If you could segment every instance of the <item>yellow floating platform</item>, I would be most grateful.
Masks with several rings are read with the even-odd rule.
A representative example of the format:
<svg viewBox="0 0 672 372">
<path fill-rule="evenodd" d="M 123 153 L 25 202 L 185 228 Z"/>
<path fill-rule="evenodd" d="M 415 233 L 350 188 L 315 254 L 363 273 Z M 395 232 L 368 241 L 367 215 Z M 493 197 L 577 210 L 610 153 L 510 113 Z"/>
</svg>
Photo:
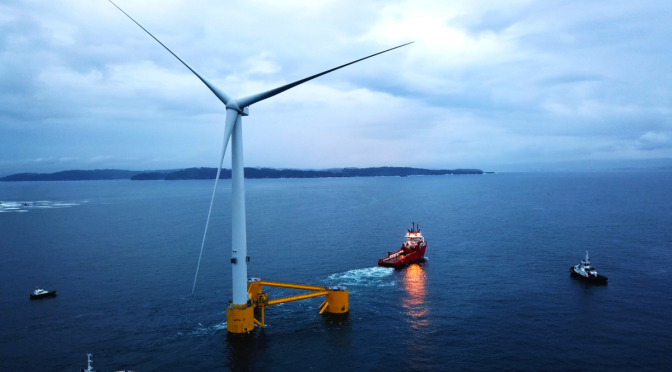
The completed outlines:
<svg viewBox="0 0 672 372">
<path fill-rule="evenodd" d="M 327 287 L 261 280 L 260 278 L 250 278 L 248 281 L 248 290 L 249 300 L 247 304 L 243 305 L 237 305 L 229 304 L 227 311 L 227 330 L 231 333 L 247 333 L 253 330 L 255 326 L 264 327 L 264 311 L 265 307 L 283 303 L 297 301 L 321 296 L 325 296 L 325 300 L 318 308 L 320 314 L 326 313 L 335 314 L 343 314 L 349 312 L 349 305 L 348 288 L 341 286 Z M 268 294 L 263 292 L 263 286 L 277 287 L 297 289 L 310 291 L 309 293 L 268 300 Z M 261 311 L 261 320 L 254 319 L 254 309 L 258 307 Z"/>
</svg>

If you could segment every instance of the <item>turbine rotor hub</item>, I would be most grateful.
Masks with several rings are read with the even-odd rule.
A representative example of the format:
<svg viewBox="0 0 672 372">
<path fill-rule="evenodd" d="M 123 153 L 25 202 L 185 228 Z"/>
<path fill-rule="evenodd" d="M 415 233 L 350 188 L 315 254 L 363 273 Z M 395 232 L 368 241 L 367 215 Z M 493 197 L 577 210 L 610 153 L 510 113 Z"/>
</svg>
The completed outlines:
<svg viewBox="0 0 672 372">
<path fill-rule="evenodd" d="M 241 109 L 238 104 L 237 99 L 238 98 L 232 98 L 226 105 L 226 109 L 231 109 L 236 111 L 243 116 L 249 116 L 249 106 L 247 106 Z"/>
</svg>

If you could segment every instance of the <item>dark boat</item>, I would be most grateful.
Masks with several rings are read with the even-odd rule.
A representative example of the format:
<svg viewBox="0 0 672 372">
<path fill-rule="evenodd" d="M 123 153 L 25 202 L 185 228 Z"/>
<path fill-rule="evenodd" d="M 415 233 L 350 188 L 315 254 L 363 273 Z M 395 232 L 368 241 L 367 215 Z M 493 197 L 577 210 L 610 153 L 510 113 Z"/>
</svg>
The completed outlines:
<svg viewBox="0 0 672 372">
<path fill-rule="evenodd" d="M 401 249 L 395 252 L 388 252 L 388 256 L 377 261 L 379 266 L 387 267 L 400 268 L 424 259 L 427 243 L 424 239 L 418 226 L 413 223 L 412 229 L 408 229 L 405 237 L 406 241 L 402 244 Z"/>
<path fill-rule="evenodd" d="M 570 268 L 570 275 L 575 278 L 594 283 L 601 284 L 607 284 L 608 278 L 602 275 L 598 275 L 598 274 L 595 268 L 591 267 L 590 262 L 588 251 L 586 251 L 586 255 L 584 259 L 581 263 Z"/>
<path fill-rule="evenodd" d="M 36 288 L 34 292 L 30 294 L 30 298 L 33 299 L 54 296 L 56 295 L 56 290 L 47 290 Z"/>
</svg>

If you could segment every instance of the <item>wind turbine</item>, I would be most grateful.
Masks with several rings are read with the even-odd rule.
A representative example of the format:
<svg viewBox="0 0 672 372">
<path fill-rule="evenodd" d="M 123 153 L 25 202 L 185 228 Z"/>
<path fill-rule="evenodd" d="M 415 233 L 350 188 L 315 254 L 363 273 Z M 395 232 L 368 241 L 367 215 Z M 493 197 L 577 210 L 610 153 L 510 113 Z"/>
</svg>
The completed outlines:
<svg viewBox="0 0 672 372">
<path fill-rule="evenodd" d="M 247 289 L 248 278 L 247 271 L 247 263 L 250 259 L 247 255 L 246 222 L 242 131 L 242 116 L 249 116 L 249 106 L 274 96 L 299 85 L 331 72 L 364 60 L 410 44 L 411 42 L 382 51 L 273 89 L 246 97 L 238 98 L 230 96 L 210 82 L 180 58 L 165 45 L 111 0 L 107 0 L 111 3 L 175 57 L 210 89 L 226 107 L 225 129 L 222 150 L 204 234 L 196 275 L 197 276 L 213 203 L 219 177 L 228 143 L 231 137 L 232 153 L 232 285 L 233 301 L 227 309 L 227 329 L 233 333 L 241 333 L 249 331 L 246 324 L 252 324 L 253 314 L 253 308 L 250 304 Z"/>
</svg>

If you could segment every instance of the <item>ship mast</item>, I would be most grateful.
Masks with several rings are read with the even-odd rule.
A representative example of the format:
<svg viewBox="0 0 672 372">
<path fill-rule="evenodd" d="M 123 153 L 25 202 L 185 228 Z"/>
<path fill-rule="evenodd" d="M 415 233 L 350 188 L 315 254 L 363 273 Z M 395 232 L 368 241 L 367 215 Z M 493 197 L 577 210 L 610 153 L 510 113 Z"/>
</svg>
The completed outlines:
<svg viewBox="0 0 672 372">
<path fill-rule="evenodd" d="M 87 354 L 87 370 L 86 368 L 85 372 L 94 372 L 91 365 L 92 361 L 91 357 L 92 357 L 93 354 Z"/>
</svg>

